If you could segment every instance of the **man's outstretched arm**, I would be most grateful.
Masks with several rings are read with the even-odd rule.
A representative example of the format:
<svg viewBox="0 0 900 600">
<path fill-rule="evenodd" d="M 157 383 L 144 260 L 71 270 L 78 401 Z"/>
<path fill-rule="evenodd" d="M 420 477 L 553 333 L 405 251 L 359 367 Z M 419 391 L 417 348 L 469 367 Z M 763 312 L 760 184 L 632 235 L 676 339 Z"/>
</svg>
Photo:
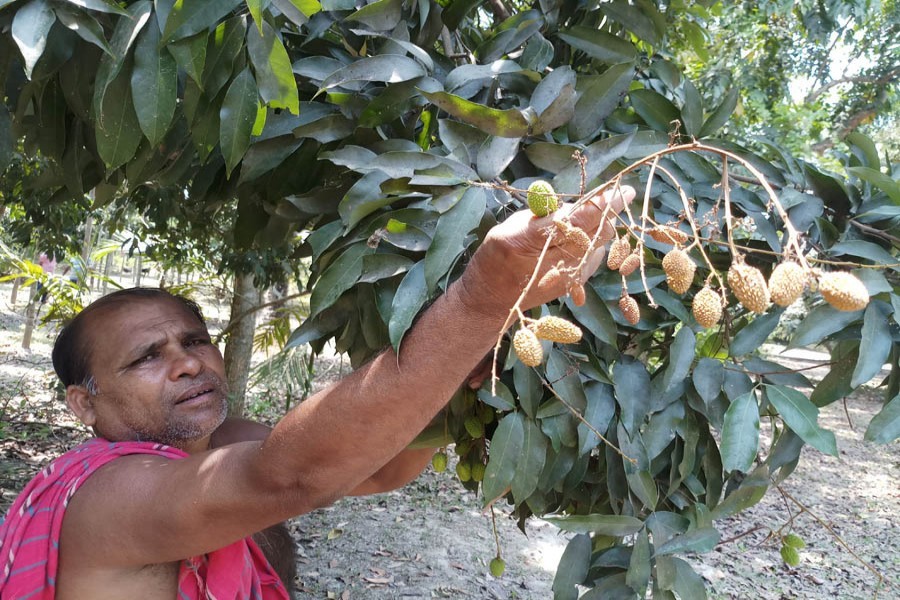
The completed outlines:
<svg viewBox="0 0 900 600">
<path fill-rule="evenodd" d="M 121 458 L 100 469 L 73 498 L 64 525 L 63 537 L 85 566 L 122 567 L 173 561 L 211 551 L 287 518 L 327 504 L 353 491 L 401 452 L 443 406 L 476 365 L 493 348 L 524 285 L 533 272 L 552 221 L 520 212 L 492 230 L 462 277 L 428 308 L 403 340 L 399 353 L 388 350 L 360 369 L 296 407 L 278 423 L 264 441 L 234 444 L 172 462 L 143 456 Z M 573 223 L 591 234 L 623 205 L 622 197 L 615 198 L 612 211 L 605 210 L 606 200 L 585 203 L 573 216 Z M 524 310 L 566 294 L 564 280 L 535 286 L 521 305 Z M 544 270 L 562 261 L 570 266 L 578 263 L 577 248 L 554 245 L 543 264 Z M 606 221 L 602 242 L 611 238 L 613 229 Z M 599 252 L 586 270 L 593 272 L 603 255 Z"/>
</svg>

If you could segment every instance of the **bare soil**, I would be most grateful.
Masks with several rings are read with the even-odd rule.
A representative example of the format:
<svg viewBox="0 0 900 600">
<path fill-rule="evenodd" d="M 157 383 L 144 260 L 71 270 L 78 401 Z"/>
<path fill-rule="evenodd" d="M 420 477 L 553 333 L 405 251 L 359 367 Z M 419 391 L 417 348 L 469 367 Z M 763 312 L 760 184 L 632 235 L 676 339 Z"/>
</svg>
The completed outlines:
<svg viewBox="0 0 900 600">
<path fill-rule="evenodd" d="M 781 487 L 808 509 L 806 513 L 777 489 L 771 490 L 759 505 L 719 525 L 725 541 L 709 554 L 689 558 L 708 583 L 712 599 L 900 598 L 900 448 L 900 442 L 884 446 L 862 441 L 866 425 L 882 404 L 880 391 L 868 389 L 855 393 L 844 406 L 838 402 L 823 410 L 819 421 L 837 435 L 841 455 L 834 459 L 807 448 L 795 473 Z M 490 513 L 481 510 L 479 500 L 454 480 L 452 462 L 446 473 L 427 472 L 404 489 L 383 495 L 344 499 L 329 507 L 294 519 L 290 525 L 298 546 L 298 587 L 301 598 L 378 599 L 472 598 L 477 599 L 550 599 L 554 572 L 567 540 L 547 523 L 532 519 L 524 535 L 499 506 L 496 515 L 497 533 L 508 570 L 500 579 L 490 576 L 487 565 L 497 552 Z M 71 419 L 58 397 L 49 357 L 53 328 L 38 329 L 31 352 L 19 349 L 24 325 L 24 299 L 10 307 L 8 283 L 0 286 L 0 511 L 4 511 L 31 476 L 49 460 L 82 441 L 89 433 Z M 767 535 L 792 521 L 781 533 L 792 531 L 806 540 L 799 568 L 786 568 L 779 555 L 779 544 Z M 809 366 L 802 356 L 790 358 L 799 366 Z"/>
</svg>

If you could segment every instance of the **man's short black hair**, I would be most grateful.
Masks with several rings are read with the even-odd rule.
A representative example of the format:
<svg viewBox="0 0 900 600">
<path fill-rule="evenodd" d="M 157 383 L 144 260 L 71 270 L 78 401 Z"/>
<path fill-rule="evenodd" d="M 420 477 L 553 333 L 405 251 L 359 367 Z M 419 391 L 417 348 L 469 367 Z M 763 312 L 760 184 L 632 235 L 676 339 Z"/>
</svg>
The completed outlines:
<svg viewBox="0 0 900 600">
<path fill-rule="evenodd" d="M 64 386 L 75 385 L 88 385 L 91 375 L 89 368 L 92 348 L 84 328 L 90 315 L 106 309 L 113 305 L 136 300 L 159 299 L 174 300 L 183 304 L 204 326 L 205 320 L 198 305 L 193 301 L 160 288 L 137 287 L 117 291 L 102 297 L 89 305 L 84 309 L 61 330 L 55 341 L 52 353 L 52 360 L 55 371 Z"/>
</svg>

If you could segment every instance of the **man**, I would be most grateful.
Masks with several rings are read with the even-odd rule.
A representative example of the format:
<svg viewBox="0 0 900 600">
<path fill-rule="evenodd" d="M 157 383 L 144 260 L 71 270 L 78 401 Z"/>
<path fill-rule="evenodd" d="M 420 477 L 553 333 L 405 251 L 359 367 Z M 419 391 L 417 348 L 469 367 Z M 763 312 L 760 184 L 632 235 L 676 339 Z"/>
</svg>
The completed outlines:
<svg viewBox="0 0 900 600">
<path fill-rule="evenodd" d="M 326 505 L 347 494 L 384 491 L 406 483 L 421 471 L 431 452 L 405 449 L 495 344 L 517 299 L 534 271 L 548 233 L 554 230 L 549 217 L 538 219 L 523 210 L 491 230 L 461 278 L 427 309 L 406 336 L 399 356 L 389 349 L 349 376 L 294 408 L 272 430 L 246 422 L 225 420 L 224 362 L 197 313 L 181 300 L 147 291 L 103 298 L 84 310 L 61 334 L 54 351 L 54 365 L 65 386 L 67 404 L 99 437 L 53 463 L 19 496 L 0 532 L 0 597 L 76 599 L 287 598 L 284 588 L 249 537 L 286 519 Z M 619 193 L 591 199 L 573 211 L 567 204 L 557 214 L 570 214 L 572 224 L 592 235 L 600 226 L 602 244 L 612 238 L 611 218 L 634 196 L 626 187 Z M 534 307 L 566 294 L 567 278 L 535 278 L 520 308 Z M 561 264 L 574 268 L 581 258 L 576 244 L 556 239 L 541 263 L 539 275 Z M 584 266 L 586 279 L 598 266 L 604 254 L 601 247 Z M 25 524 L 49 522 L 29 534 Z M 46 557 L 34 549 L 47 546 Z"/>
</svg>

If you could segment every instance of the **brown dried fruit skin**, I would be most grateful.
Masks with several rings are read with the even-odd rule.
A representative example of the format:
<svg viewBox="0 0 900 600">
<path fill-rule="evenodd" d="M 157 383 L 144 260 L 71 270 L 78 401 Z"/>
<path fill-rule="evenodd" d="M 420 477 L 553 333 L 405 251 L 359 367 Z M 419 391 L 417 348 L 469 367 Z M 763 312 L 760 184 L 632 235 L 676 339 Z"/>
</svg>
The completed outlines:
<svg viewBox="0 0 900 600">
<path fill-rule="evenodd" d="M 514 333 L 513 346 L 516 354 L 520 361 L 527 366 L 534 367 L 541 364 L 543 357 L 542 347 L 536 335 L 528 329 L 522 328 Z"/>
<path fill-rule="evenodd" d="M 618 270 L 624 261 L 632 252 L 632 250 L 629 239 L 626 237 L 622 237 L 616 239 L 610 246 L 609 253 L 607 257 L 607 267 L 612 270 Z"/>
<path fill-rule="evenodd" d="M 829 304 L 840 311 L 856 311 L 865 308 L 869 301 L 869 294 L 863 282 L 851 273 L 842 271 L 824 273 L 819 279 L 818 290 Z"/>
<path fill-rule="evenodd" d="M 662 265 L 667 278 L 667 282 L 671 290 L 678 294 L 682 294 L 689 289 L 694 277 L 696 266 L 685 251 L 677 248 L 667 253 L 663 258 Z"/>
<path fill-rule="evenodd" d="M 659 226 L 649 230 L 647 233 L 653 239 L 658 242 L 672 245 L 685 243 L 689 238 L 686 233 L 676 228 L 668 226 Z"/>
<path fill-rule="evenodd" d="M 740 261 L 732 264 L 727 275 L 727 282 L 737 298 L 748 310 L 760 314 L 764 313 L 767 309 L 769 304 L 769 293 L 765 279 L 759 270 Z"/>
<path fill-rule="evenodd" d="M 554 223 L 557 227 L 564 237 L 564 244 L 569 245 L 573 245 L 577 248 L 577 252 L 583 255 L 587 253 L 591 246 L 591 239 L 584 230 L 569 223 L 561 220 L 555 220 Z"/>
<path fill-rule="evenodd" d="M 632 297 L 628 295 L 623 295 L 619 301 L 619 307 L 628 323 L 635 326 L 640 320 L 640 315 L 639 306 L 636 300 Z"/>
<path fill-rule="evenodd" d="M 806 286 L 807 280 L 806 271 L 797 262 L 789 261 L 777 265 L 770 276 L 768 287 L 772 301 L 777 305 L 787 307 L 799 298 Z"/>
<path fill-rule="evenodd" d="M 637 252 L 633 252 L 623 261 L 619 268 L 619 272 L 624 276 L 627 276 L 634 272 L 640 265 L 640 258 Z"/>
<path fill-rule="evenodd" d="M 714 326 L 721 320 L 722 314 L 722 303 L 720 295 L 714 291 L 707 285 L 702 288 L 694 297 L 692 305 L 692 312 L 694 317 L 698 324 L 705 328 L 709 328 Z"/>
<path fill-rule="evenodd" d="M 554 316 L 548 316 L 540 319 L 531 326 L 532 330 L 538 338 L 559 343 L 575 343 L 581 340 L 582 336 L 582 331 L 578 326 L 562 318 Z"/>
</svg>

